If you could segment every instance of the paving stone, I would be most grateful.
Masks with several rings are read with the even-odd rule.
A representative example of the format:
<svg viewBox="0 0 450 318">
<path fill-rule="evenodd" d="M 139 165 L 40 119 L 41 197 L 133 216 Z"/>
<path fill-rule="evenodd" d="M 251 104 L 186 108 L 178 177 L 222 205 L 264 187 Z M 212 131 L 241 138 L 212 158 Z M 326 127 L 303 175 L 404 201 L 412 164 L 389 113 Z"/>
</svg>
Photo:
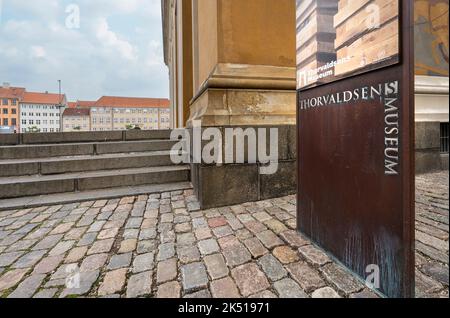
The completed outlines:
<svg viewBox="0 0 450 318">
<path fill-rule="evenodd" d="M 248 239 L 253 237 L 253 234 L 249 231 L 246 229 L 243 229 L 236 231 L 236 237 L 243 241 L 244 240 Z"/>
<path fill-rule="evenodd" d="M 155 228 L 157 226 L 158 220 L 155 218 L 147 218 L 145 219 L 144 219 L 141 225 L 141 229 L 146 229 Z"/>
<path fill-rule="evenodd" d="M 211 230 L 208 228 L 200 228 L 196 230 L 195 231 L 195 235 L 198 241 L 199 240 L 203 240 L 211 238 L 212 236 Z"/>
<path fill-rule="evenodd" d="M 299 247 L 310 244 L 310 241 L 309 241 L 296 231 L 294 230 L 289 230 L 281 233 L 280 236 L 283 240 L 287 242 L 291 247 Z"/>
<path fill-rule="evenodd" d="M 197 247 L 195 246 L 182 246 L 177 248 L 177 255 L 179 260 L 182 264 L 186 264 L 198 261 L 200 260 L 200 253 Z"/>
<path fill-rule="evenodd" d="M 231 271 L 231 274 L 236 283 L 239 288 L 241 294 L 245 297 L 249 296 L 267 289 L 270 285 L 264 273 L 260 271 L 257 265 L 253 263 L 249 263 L 235 268 Z"/>
<path fill-rule="evenodd" d="M 213 229 L 213 231 L 214 235 L 218 238 L 220 238 L 234 234 L 233 233 L 233 231 L 231 227 L 227 226 L 221 226 L 223 227 L 218 227 Z"/>
<path fill-rule="evenodd" d="M 267 228 L 264 224 L 260 222 L 255 220 L 256 221 L 251 221 L 244 223 L 244 225 L 251 233 L 256 234 L 267 230 Z"/>
<path fill-rule="evenodd" d="M 314 291 L 311 296 L 313 298 L 341 298 L 339 295 L 333 288 L 329 287 L 324 287 Z"/>
<path fill-rule="evenodd" d="M 415 291 L 416 295 L 414 295 L 418 298 L 421 298 L 430 297 L 430 295 L 434 295 L 438 292 L 443 288 L 442 284 L 441 284 L 435 280 L 425 275 L 418 270 L 416 270 L 415 273 Z"/>
<path fill-rule="evenodd" d="M 91 289 L 93 285 L 97 280 L 99 276 L 99 270 L 95 270 L 95 271 L 79 273 L 79 283 L 77 284 L 74 282 L 61 292 L 60 298 L 63 298 L 73 296 L 84 295 L 88 293 Z"/>
<path fill-rule="evenodd" d="M 245 263 L 251 260 L 251 255 L 247 249 L 246 250 L 245 246 L 240 243 L 239 244 L 233 245 L 224 249 L 223 254 L 226 260 L 227 265 L 231 267 L 234 267 Z"/>
<path fill-rule="evenodd" d="M 332 261 L 331 260 L 331 259 L 323 252 L 317 248 L 311 245 L 305 245 L 307 246 L 303 246 L 298 249 L 299 253 L 305 258 L 307 262 L 315 266 L 322 266 Z"/>
<path fill-rule="evenodd" d="M 180 224 L 176 224 L 175 227 L 175 232 L 178 233 L 186 233 L 191 231 L 192 229 L 190 223 L 182 223 Z"/>
<path fill-rule="evenodd" d="M 49 252 L 49 256 L 54 256 L 64 254 L 72 248 L 72 246 L 77 242 L 73 241 L 61 241 Z"/>
<path fill-rule="evenodd" d="M 109 263 L 107 267 L 108 270 L 112 270 L 122 268 L 129 267 L 131 263 L 132 255 L 131 251 L 130 253 L 121 254 L 115 255 L 112 256 Z"/>
<path fill-rule="evenodd" d="M 237 287 L 233 280 L 229 277 L 228 277 L 217 280 L 214 280 L 211 284 L 211 292 L 213 297 L 216 298 L 238 298 L 242 297 L 240 295 Z"/>
<path fill-rule="evenodd" d="M 88 251 L 87 254 L 88 255 L 103 253 L 108 253 L 111 249 L 114 242 L 114 239 L 107 239 L 105 240 L 95 241 L 94 243 Z"/>
<path fill-rule="evenodd" d="M 97 236 L 97 233 L 86 233 L 86 235 L 85 233 L 79 242 L 78 242 L 77 246 L 87 246 L 93 244 Z"/>
<path fill-rule="evenodd" d="M 5 267 L 10 265 L 25 253 L 20 251 L 18 252 L 14 252 L 2 254 L 0 256 L 0 267 Z"/>
<path fill-rule="evenodd" d="M 164 213 L 166 214 L 162 214 L 161 217 L 160 222 L 163 223 L 173 223 L 174 219 L 174 215 L 171 213 Z"/>
<path fill-rule="evenodd" d="M 152 270 L 154 265 L 154 253 L 146 253 L 148 254 L 143 254 L 136 256 L 133 262 L 133 267 L 132 269 L 133 273 L 138 273 Z"/>
<path fill-rule="evenodd" d="M 70 250 L 65 260 L 65 263 L 76 263 L 80 261 L 85 255 L 88 249 L 88 247 L 87 246 L 83 246 L 81 247 L 76 247 Z"/>
<path fill-rule="evenodd" d="M 187 293 L 199 290 L 203 288 L 207 287 L 208 282 L 208 278 L 206 270 L 204 264 L 200 262 L 188 264 L 181 267 L 181 273 L 183 289 Z"/>
<path fill-rule="evenodd" d="M 147 229 L 143 229 L 140 231 L 139 238 L 140 241 L 145 240 L 155 239 L 157 235 L 156 229 L 154 228 L 151 228 Z"/>
<path fill-rule="evenodd" d="M 120 245 L 120 247 L 118 253 L 126 253 L 135 251 L 137 246 L 137 240 L 135 239 L 126 239 L 128 240 L 123 240 Z"/>
<path fill-rule="evenodd" d="M 187 207 L 188 211 L 193 212 L 191 211 L 196 211 L 200 210 L 200 206 L 199 202 L 189 202 L 187 205 Z"/>
<path fill-rule="evenodd" d="M 8 298 L 31 298 L 35 292 L 36 292 L 46 276 L 45 274 L 35 274 L 29 277 L 28 277 L 18 285 L 18 286 L 13 292 L 8 295 Z"/>
<path fill-rule="evenodd" d="M 175 232 L 171 230 L 164 230 L 166 231 L 162 231 L 160 235 L 160 240 L 162 244 L 169 243 L 174 243 L 176 238 Z"/>
<path fill-rule="evenodd" d="M 326 286 L 325 281 L 320 277 L 319 272 L 314 269 L 307 264 L 302 262 L 292 263 L 294 264 L 287 265 L 287 269 L 291 276 L 301 287 L 305 292 L 309 293 L 315 290 Z"/>
<path fill-rule="evenodd" d="M 178 234 L 176 239 L 177 245 L 178 246 L 191 246 L 196 245 L 196 239 L 194 234 L 192 233 L 181 233 L 183 234 Z"/>
<path fill-rule="evenodd" d="M 56 256 L 50 256 L 43 259 L 36 265 L 34 269 L 33 274 L 45 274 L 53 272 L 59 265 L 63 260 L 63 255 L 58 255 Z"/>
<path fill-rule="evenodd" d="M 77 228 L 74 228 L 69 231 L 64 235 L 64 239 L 67 240 L 80 240 L 83 235 L 87 229 L 87 227 L 81 227 Z"/>
<path fill-rule="evenodd" d="M 26 254 L 17 260 L 12 266 L 14 268 L 26 268 L 34 266 L 46 253 L 48 251 L 44 250 L 40 250 L 38 251 L 33 251 Z"/>
<path fill-rule="evenodd" d="M 449 285 L 449 268 L 435 262 L 432 263 L 428 263 L 424 265 L 421 269 L 422 272 L 431 277 L 437 281 L 447 286 Z"/>
<path fill-rule="evenodd" d="M 105 229 L 99 232 L 97 239 L 100 240 L 108 239 L 116 237 L 119 231 L 119 228 L 112 228 L 108 229 Z"/>
<path fill-rule="evenodd" d="M 139 233 L 140 232 L 139 229 L 126 229 L 123 234 L 123 238 L 126 239 L 138 239 Z"/>
<path fill-rule="evenodd" d="M 133 275 L 129 278 L 127 286 L 126 297 L 129 298 L 134 298 L 146 296 L 151 295 L 152 291 L 152 271 L 147 271 L 137 274 Z"/>
<path fill-rule="evenodd" d="M 287 271 L 285 270 L 283 266 L 273 255 L 269 254 L 267 254 L 259 259 L 258 262 L 259 264 L 262 268 L 264 272 L 271 281 L 275 281 L 279 280 L 287 275 Z"/>
<path fill-rule="evenodd" d="M 191 220 L 192 219 L 188 216 L 184 215 L 178 215 L 174 217 L 174 223 L 177 224 L 189 223 Z"/>
<path fill-rule="evenodd" d="M 363 289 L 363 285 L 357 281 L 355 277 L 346 271 L 340 266 L 336 264 L 332 263 L 321 268 L 322 272 L 327 279 L 340 291 L 346 294 L 354 293 L 359 291 L 359 290 Z"/>
<path fill-rule="evenodd" d="M 208 224 L 210 228 L 214 228 L 224 226 L 228 224 L 226 219 L 223 217 L 216 217 L 208 219 Z"/>
<path fill-rule="evenodd" d="M 204 290 L 200 290 L 200 291 L 185 295 L 184 298 L 194 298 L 205 299 L 212 298 L 212 296 L 208 289 L 202 289 Z"/>
<path fill-rule="evenodd" d="M 123 268 L 122 269 L 118 269 L 113 271 L 107 272 L 102 283 L 101 284 L 98 290 L 98 295 L 100 296 L 113 294 L 121 291 L 123 288 L 125 284 L 127 271 L 129 269 Z"/>
<path fill-rule="evenodd" d="M 152 252 L 155 252 L 157 249 L 157 244 L 155 240 L 147 240 L 145 241 L 139 241 L 137 245 L 136 252 L 139 254 L 144 254 Z"/>
<path fill-rule="evenodd" d="M 33 297 L 34 298 L 44 299 L 48 299 L 53 298 L 58 291 L 58 289 L 56 288 L 49 288 L 47 289 L 43 289 L 37 292 Z"/>
<path fill-rule="evenodd" d="M 104 253 L 102 254 L 97 254 L 86 257 L 83 261 L 81 265 L 80 270 L 82 272 L 91 272 L 101 268 L 104 266 L 108 257 L 108 254 Z"/>
<path fill-rule="evenodd" d="M 268 228 L 278 235 L 288 230 L 288 228 L 281 222 L 275 219 L 272 219 L 265 222 L 264 223 Z"/>
<path fill-rule="evenodd" d="M 263 245 L 269 249 L 271 249 L 277 246 L 283 245 L 283 243 L 280 238 L 273 233 L 272 231 L 268 230 L 267 231 L 261 232 L 256 234 L 257 238 L 263 243 Z"/>
<path fill-rule="evenodd" d="M 174 258 L 171 259 L 159 262 L 157 266 L 157 281 L 158 283 L 162 283 L 170 281 L 176 279 L 177 275 L 177 260 Z"/>
<path fill-rule="evenodd" d="M 173 257 L 175 256 L 175 245 L 172 243 L 164 243 L 159 246 L 159 250 L 157 258 L 159 262 Z"/>
<path fill-rule="evenodd" d="M 129 219 L 128 220 L 125 226 L 126 229 L 139 229 L 142 223 L 143 219 L 144 218 L 138 217 L 133 217 Z"/>
<path fill-rule="evenodd" d="M 47 236 L 44 238 L 37 244 L 31 249 L 33 250 L 41 250 L 53 248 L 62 238 L 63 236 L 62 234 L 58 234 L 58 235 Z"/>
<path fill-rule="evenodd" d="M 179 283 L 175 281 L 171 282 L 169 282 L 161 285 L 158 287 L 157 294 L 157 298 L 161 298 L 170 299 L 179 298 L 181 293 L 181 287 Z"/>
<path fill-rule="evenodd" d="M 218 242 L 222 250 L 224 250 L 228 248 L 234 246 L 242 244 L 240 242 L 235 236 L 231 235 L 219 239 Z"/>
<path fill-rule="evenodd" d="M 374 298 L 380 298 L 375 293 L 366 289 L 363 290 L 363 291 L 356 293 L 350 295 L 349 298 L 361 298 L 365 299 Z"/>
<path fill-rule="evenodd" d="M 273 251 L 273 255 L 282 263 L 285 264 L 289 264 L 295 262 L 299 260 L 298 252 L 294 250 L 288 246 L 278 246 L 280 247 L 276 247 Z"/>
<path fill-rule="evenodd" d="M 48 234 L 52 235 L 61 234 L 68 232 L 75 224 L 74 222 L 71 222 L 67 223 L 63 223 L 59 225 L 55 228 Z"/>
<path fill-rule="evenodd" d="M 208 227 L 208 225 L 207 221 L 204 217 L 200 217 L 198 218 L 193 218 L 192 220 L 193 228 L 196 229 Z"/>
<path fill-rule="evenodd" d="M 224 257 L 220 254 L 212 254 L 214 255 L 209 255 L 204 257 L 204 261 L 207 268 L 207 270 L 211 278 L 214 280 L 227 276 L 229 272 L 227 265 L 226 265 Z M 214 291 L 213 294 L 214 296 Z"/>
<path fill-rule="evenodd" d="M 264 222 L 269 220 L 273 218 L 267 213 L 263 211 L 262 212 L 258 212 L 253 215 L 254 218 L 260 222 Z"/>
<path fill-rule="evenodd" d="M 3 274 L 0 278 L 0 292 L 4 292 L 3 291 L 13 287 L 19 283 L 25 275 L 25 274 L 31 269 L 28 268 L 24 269 L 17 269 L 11 270 Z"/>
<path fill-rule="evenodd" d="M 268 299 L 279 298 L 274 293 L 268 290 L 266 290 L 264 291 L 250 296 L 247 298 L 264 299 Z"/>
<path fill-rule="evenodd" d="M 274 283 L 274 287 L 277 292 L 278 293 L 280 298 L 307 298 L 307 295 L 300 287 L 295 281 L 289 278 L 286 278 L 281 280 Z"/>
<path fill-rule="evenodd" d="M 244 240 L 244 244 L 250 252 L 254 258 L 258 258 L 268 253 L 268 251 L 261 243 L 257 238 L 252 238 Z"/>
<path fill-rule="evenodd" d="M 216 240 L 214 239 L 206 239 L 208 240 L 199 241 L 198 244 L 199 249 L 201 254 L 203 255 L 207 255 L 215 253 L 219 251 L 219 245 L 218 245 Z"/>
</svg>

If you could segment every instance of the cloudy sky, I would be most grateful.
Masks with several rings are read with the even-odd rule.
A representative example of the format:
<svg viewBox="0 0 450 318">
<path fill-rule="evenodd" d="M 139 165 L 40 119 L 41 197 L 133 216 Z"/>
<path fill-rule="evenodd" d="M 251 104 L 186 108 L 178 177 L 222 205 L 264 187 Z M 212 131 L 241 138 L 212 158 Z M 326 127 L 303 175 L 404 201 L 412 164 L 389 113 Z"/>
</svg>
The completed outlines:
<svg viewBox="0 0 450 318">
<path fill-rule="evenodd" d="M 168 97 L 168 72 L 163 60 L 160 0 L 0 0 L 0 83 L 9 82 L 13 86 L 25 87 L 30 91 L 58 91 L 58 79 L 62 80 L 63 92 L 67 94 L 69 100 L 95 100 L 103 95 L 149 97 Z"/>
</svg>

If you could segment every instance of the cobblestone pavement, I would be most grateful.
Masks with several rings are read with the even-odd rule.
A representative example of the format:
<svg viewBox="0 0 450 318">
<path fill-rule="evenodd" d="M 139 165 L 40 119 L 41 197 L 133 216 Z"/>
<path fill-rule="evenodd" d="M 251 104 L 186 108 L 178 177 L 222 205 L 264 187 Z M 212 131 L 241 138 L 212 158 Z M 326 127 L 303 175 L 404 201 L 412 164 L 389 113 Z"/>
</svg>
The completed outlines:
<svg viewBox="0 0 450 318">
<path fill-rule="evenodd" d="M 62 297 L 235 297 L 375 297 L 362 284 L 295 231 L 295 195 L 281 198 L 204 211 L 199 211 L 197 199 L 188 191 L 92 202 L 0 212 L 0 296 L 5 297 L 34 297 L 39 298 Z M 417 295 L 421 297 L 448 297 L 448 173 L 439 173 L 417 177 Z"/>
</svg>

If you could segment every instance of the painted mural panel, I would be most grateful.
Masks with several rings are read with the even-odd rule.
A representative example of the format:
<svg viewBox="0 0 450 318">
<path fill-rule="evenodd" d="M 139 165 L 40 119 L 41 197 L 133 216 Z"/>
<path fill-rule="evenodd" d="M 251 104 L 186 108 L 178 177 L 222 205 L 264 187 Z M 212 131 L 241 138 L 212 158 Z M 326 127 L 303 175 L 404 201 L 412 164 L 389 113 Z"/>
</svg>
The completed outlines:
<svg viewBox="0 0 450 318">
<path fill-rule="evenodd" d="M 416 75 L 440 76 L 449 76 L 449 0 L 415 0 L 415 14 L 414 18 L 415 26 L 415 71 Z"/>
<path fill-rule="evenodd" d="M 399 0 L 297 0 L 297 89 L 303 89 L 334 81 L 338 79 L 365 72 L 399 62 Z"/>
</svg>

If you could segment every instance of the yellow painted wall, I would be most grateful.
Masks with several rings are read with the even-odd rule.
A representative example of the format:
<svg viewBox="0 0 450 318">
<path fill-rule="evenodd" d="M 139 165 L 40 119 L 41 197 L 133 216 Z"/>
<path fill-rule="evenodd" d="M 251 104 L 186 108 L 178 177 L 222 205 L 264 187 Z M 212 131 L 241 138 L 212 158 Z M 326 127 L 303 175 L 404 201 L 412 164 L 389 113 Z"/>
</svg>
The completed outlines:
<svg viewBox="0 0 450 318">
<path fill-rule="evenodd" d="M 219 44 L 219 62 L 228 63 L 280 66 L 287 67 L 295 67 L 296 57 L 296 41 L 295 18 L 296 5 L 295 0 L 218 0 L 219 10 L 218 22 Z"/>
</svg>

